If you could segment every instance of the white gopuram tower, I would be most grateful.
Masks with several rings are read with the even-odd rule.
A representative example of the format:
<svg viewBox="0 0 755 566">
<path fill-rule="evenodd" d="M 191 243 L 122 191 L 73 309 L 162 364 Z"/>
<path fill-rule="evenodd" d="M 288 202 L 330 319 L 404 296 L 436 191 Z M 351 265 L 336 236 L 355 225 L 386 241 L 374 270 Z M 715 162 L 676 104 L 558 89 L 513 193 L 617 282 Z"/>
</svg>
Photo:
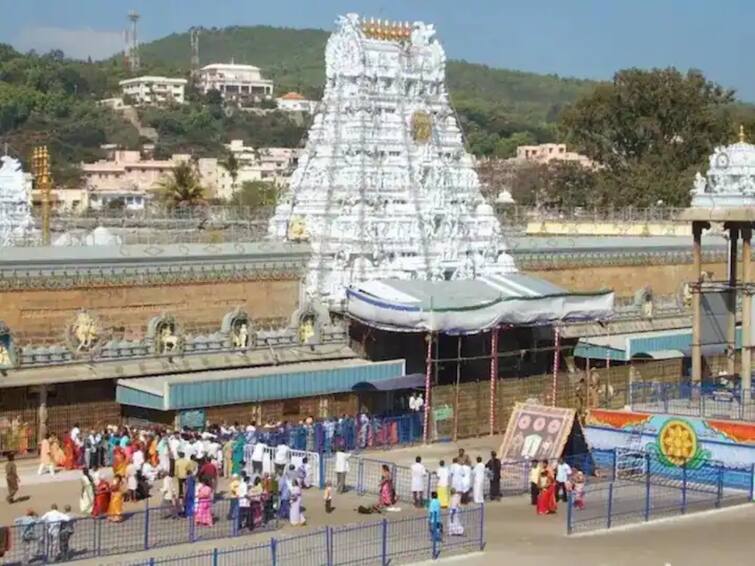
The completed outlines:
<svg viewBox="0 0 755 566">
<path fill-rule="evenodd" d="M 0 246 L 10 246 L 22 244 L 26 240 L 34 233 L 34 223 L 31 213 L 31 177 L 24 173 L 20 161 L 9 156 L 0 156 Z"/>
<path fill-rule="evenodd" d="M 340 18 L 326 46 L 326 83 L 323 99 L 315 114 L 307 144 L 286 193 L 281 198 L 269 226 L 269 238 L 311 242 L 312 251 L 305 292 L 336 307 L 345 296 L 345 288 L 357 281 L 387 278 L 436 280 L 474 278 L 482 275 L 508 273 L 516 270 L 502 237 L 500 226 L 491 206 L 484 202 L 471 156 L 465 150 L 462 135 L 445 86 L 445 54 L 432 25 L 367 21 L 352 14 Z"/>
</svg>

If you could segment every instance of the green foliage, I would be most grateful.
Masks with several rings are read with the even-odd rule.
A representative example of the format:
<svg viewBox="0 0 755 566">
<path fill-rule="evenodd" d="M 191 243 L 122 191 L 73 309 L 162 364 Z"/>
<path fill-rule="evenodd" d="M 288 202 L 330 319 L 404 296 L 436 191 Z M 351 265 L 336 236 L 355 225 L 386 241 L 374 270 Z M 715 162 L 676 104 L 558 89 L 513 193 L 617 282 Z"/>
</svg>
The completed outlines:
<svg viewBox="0 0 755 566">
<path fill-rule="evenodd" d="M 223 155 L 226 151 L 223 145 L 232 139 L 241 139 L 255 147 L 269 146 L 288 147 L 297 147 L 308 129 L 308 123 L 298 125 L 290 120 L 284 113 L 275 112 L 262 115 L 233 108 L 231 113 L 227 113 L 221 106 L 194 104 L 186 104 L 182 106 L 169 108 L 146 108 L 139 111 L 142 123 L 156 129 L 159 135 L 159 140 L 156 150 L 163 157 L 176 153 L 189 153 L 196 157 L 209 157 Z"/>
<path fill-rule="evenodd" d="M 650 206 L 661 200 L 669 206 L 687 206 L 694 172 L 699 169 L 704 170 L 707 158 L 715 147 L 731 139 L 732 124 L 727 108 L 733 101 L 733 93 L 708 80 L 699 72 L 693 71 L 683 74 L 673 68 L 649 70 L 629 69 L 618 72 L 611 84 L 600 85 L 589 95 L 582 98 L 563 113 L 561 126 L 567 140 L 577 149 L 603 165 L 599 178 L 614 205 Z"/>
<path fill-rule="evenodd" d="M 527 135 L 526 139 L 534 144 L 555 140 L 555 122 L 562 107 L 592 90 L 595 82 L 492 68 L 463 61 L 449 61 L 447 67 L 449 89 L 467 139 L 468 148 L 476 155 L 509 155 L 514 141 L 510 138 L 515 134 Z M 200 41 L 201 64 L 221 61 L 252 64 L 261 68 L 265 76 L 274 80 L 277 94 L 295 90 L 312 99 L 319 99 L 322 95 L 325 72 L 324 51 L 329 33 L 321 30 L 301 30 L 256 26 L 201 30 Z M 172 64 L 187 72 L 191 54 L 188 34 L 175 34 L 141 46 L 142 61 L 152 71 L 152 65 Z"/>
<path fill-rule="evenodd" d="M 239 190 L 235 192 L 231 200 L 232 204 L 239 206 L 247 207 L 253 210 L 270 209 L 275 206 L 280 190 L 278 186 L 272 183 L 261 181 L 245 181 Z"/>
<path fill-rule="evenodd" d="M 46 144 L 51 152 L 52 172 L 56 183 L 71 186 L 78 184 L 81 175 L 79 163 L 103 157 L 100 144 L 117 143 L 126 147 L 135 147 L 139 141 L 138 133 L 132 126 L 110 110 L 96 106 L 95 99 L 105 93 L 107 80 L 97 65 L 66 59 L 59 50 L 43 56 L 31 54 L 22 55 L 6 45 L 0 45 L 0 139 L 9 143 L 14 153 L 29 165 L 28 160 L 34 146 Z"/>
<path fill-rule="evenodd" d="M 173 170 L 171 175 L 164 178 L 157 184 L 160 200 L 170 207 L 178 207 L 182 208 L 195 206 L 204 203 L 205 189 L 201 185 L 198 174 L 193 164 L 188 162 L 184 162 L 177 165 Z"/>
<path fill-rule="evenodd" d="M 598 182 L 598 176 L 593 170 L 586 168 L 575 162 L 553 161 L 547 164 L 527 164 L 516 168 L 511 180 L 511 192 L 514 199 L 519 205 L 552 208 L 597 207 L 608 205 L 601 186 Z"/>
</svg>

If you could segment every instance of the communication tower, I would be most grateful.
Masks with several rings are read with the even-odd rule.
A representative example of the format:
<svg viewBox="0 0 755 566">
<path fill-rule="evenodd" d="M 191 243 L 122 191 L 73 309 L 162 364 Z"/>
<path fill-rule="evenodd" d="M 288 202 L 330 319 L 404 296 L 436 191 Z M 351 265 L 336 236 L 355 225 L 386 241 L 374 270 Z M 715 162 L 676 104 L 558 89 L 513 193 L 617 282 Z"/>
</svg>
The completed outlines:
<svg viewBox="0 0 755 566">
<path fill-rule="evenodd" d="M 137 24 L 141 16 L 137 12 L 132 10 L 128 15 L 128 19 L 131 23 L 130 28 L 126 30 L 126 54 L 129 67 L 132 72 L 138 72 L 140 66 L 139 49 L 137 29 Z"/>
<path fill-rule="evenodd" d="M 192 27 L 190 30 L 191 54 L 191 74 L 192 78 L 196 78 L 198 76 L 200 64 L 199 51 L 199 42 L 200 28 Z"/>
</svg>

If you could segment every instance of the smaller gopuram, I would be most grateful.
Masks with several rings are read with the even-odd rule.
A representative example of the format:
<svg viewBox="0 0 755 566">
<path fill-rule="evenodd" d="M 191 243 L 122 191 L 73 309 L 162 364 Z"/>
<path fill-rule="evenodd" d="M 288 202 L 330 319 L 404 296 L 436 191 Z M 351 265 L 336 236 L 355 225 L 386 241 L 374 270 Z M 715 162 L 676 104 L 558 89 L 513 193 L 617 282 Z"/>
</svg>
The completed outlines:
<svg viewBox="0 0 755 566">
<path fill-rule="evenodd" d="M 0 246 L 8 246 L 22 243 L 32 235 L 34 227 L 34 223 L 31 213 L 31 177 L 24 172 L 20 161 L 7 155 L 0 156 Z"/>
<path fill-rule="evenodd" d="M 744 129 L 740 127 L 739 142 L 716 149 L 709 159 L 709 168 L 705 177 L 699 172 L 695 175 L 691 207 L 685 211 L 684 218 L 692 222 L 694 271 L 696 278 L 691 284 L 693 316 L 692 363 L 692 381 L 698 383 L 704 378 L 704 353 L 724 348 L 727 355 L 727 373 L 731 378 L 741 377 L 742 402 L 749 402 L 751 397 L 752 350 L 754 343 L 752 332 L 753 298 L 755 286 L 752 282 L 751 255 L 752 228 L 755 221 L 755 145 L 747 143 Z M 728 272 L 724 281 L 704 281 L 702 266 L 702 234 L 714 224 L 721 224 L 728 235 Z M 736 306 L 739 297 L 742 303 L 742 318 L 741 339 L 738 340 Z M 741 371 L 737 373 L 736 350 L 739 342 L 742 348 Z M 738 247 L 741 238 L 742 278 L 738 273 L 739 252 Z"/>
</svg>

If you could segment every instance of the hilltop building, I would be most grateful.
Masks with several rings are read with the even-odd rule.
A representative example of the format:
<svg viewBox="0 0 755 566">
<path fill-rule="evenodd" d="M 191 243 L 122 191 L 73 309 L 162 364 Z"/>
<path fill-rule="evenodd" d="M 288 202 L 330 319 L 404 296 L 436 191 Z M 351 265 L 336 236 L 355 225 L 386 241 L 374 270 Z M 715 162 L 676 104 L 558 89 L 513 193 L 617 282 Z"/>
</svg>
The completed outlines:
<svg viewBox="0 0 755 566">
<path fill-rule="evenodd" d="M 272 97 L 273 91 L 273 81 L 264 79 L 259 68 L 251 65 L 214 63 L 203 67 L 198 72 L 198 87 L 205 94 L 212 90 L 218 90 L 225 100 L 243 101 L 248 100 L 259 100 Z"/>
<path fill-rule="evenodd" d="M 153 197 L 156 187 L 160 180 L 171 174 L 178 164 L 191 161 L 191 156 L 187 154 L 173 154 L 170 159 L 156 159 L 144 156 L 141 151 L 116 149 L 109 149 L 106 159 L 90 163 L 81 163 L 83 176 L 82 187 L 86 201 L 73 208 L 84 208 L 98 209 L 105 208 L 118 201 L 127 210 L 142 210 Z M 218 160 L 214 158 L 202 158 L 195 161 L 202 184 L 208 189 L 208 196 L 212 196 L 217 192 L 218 180 Z"/>
<path fill-rule="evenodd" d="M 555 161 L 573 162 L 587 168 L 595 168 L 595 163 L 588 157 L 578 153 L 568 151 L 565 144 L 546 143 L 538 145 L 525 145 L 517 147 L 515 161 L 542 164 L 546 164 Z"/>
<path fill-rule="evenodd" d="M 299 149 L 293 148 L 270 147 L 266 148 L 255 148 L 244 144 L 244 140 L 233 140 L 224 147 L 233 154 L 239 165 L 235 181 L 228 170 L 221 166 L 218 170 L 217 197 L 229 200 L 235 191 L 239 190 L 245 182 L 261 181 L 275 184 L 281 187 L 287 186 L 291 175 L 298 161 Z"/>
<path fill-rule="evenodd" d="M 143 76 L 127 79 L 119 82 L 124 98 L 130 98 L 136 106 L 156 106 L 174 103 L 182 105 L 185 101 L 185 88 L 187 83 L 186 79 L 155 76 Z M 110 104 L 107 100 L 102 104 Z"/>
<path fill-rule="evenodd" d="M 276 103 L 279 110 L 287 112 L 302 112 L 311 114 L 315 112 L 317 105 L 317 101 L 309 100 L 302 95 L 296 92 L 289 92 L 276 99 Z"/>
</svg>

